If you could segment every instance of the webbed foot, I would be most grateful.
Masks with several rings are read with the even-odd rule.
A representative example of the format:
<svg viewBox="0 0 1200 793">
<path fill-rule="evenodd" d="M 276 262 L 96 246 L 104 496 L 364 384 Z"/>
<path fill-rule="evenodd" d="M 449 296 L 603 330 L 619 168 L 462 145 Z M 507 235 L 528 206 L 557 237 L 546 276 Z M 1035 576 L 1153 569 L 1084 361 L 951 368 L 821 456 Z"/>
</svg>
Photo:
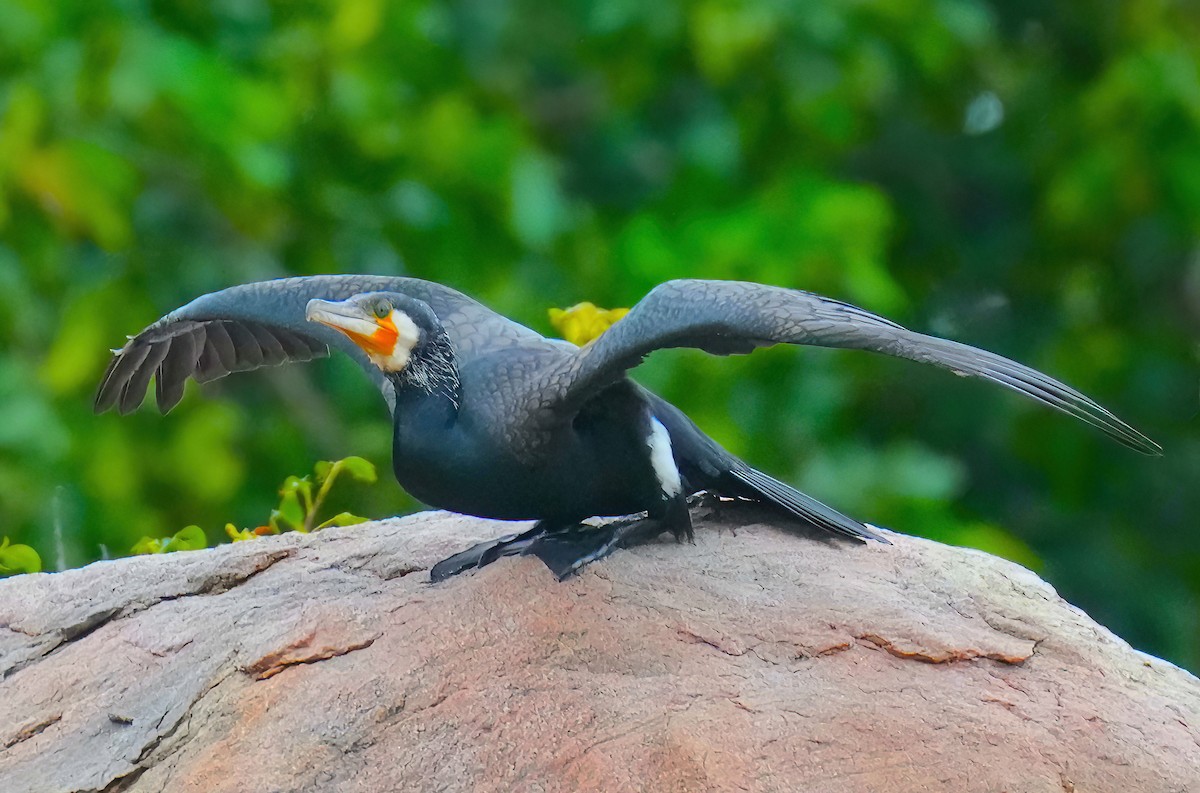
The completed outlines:
<svg viewBox="0 0 1200 793">
<path fill-rule="evenodd" d="M 668 529 L 660 520 L 637 518 L 625 521 L 617 521 L 600 526 L 581 525 L 567 531 L 545 534 L 534 541 L 522 554 L 540 558 L 560 581 L 577 573 L 587 565 L 606 557 L 618 548 L 629 547 L 652 539 Z"/>
<path fill-rule="evenodd" d="M 605 558 L 618 548 L 626 547 L 650 540 L 667 530 L 672 531 L 678 540 L 691 537 L 690 517 L 686 523 L 686 529 L 679 527 L 677 514 L 674 520 L 638 518 L 612 522 L 597 526 L 540 521 L 524 533 L 505 535 L 496 539 L 476 544 L 435 564 L 430 571 L 430 581 L 436 583 L 465 571 L 483 567 L 505 556 L 530 555 L 541 559 L 560 581 L 576 573 L 589 563 Z M 682 512 L 687 515 L 686 504 Z"/>
<path fill-rule="evenodd" d="M 485 566 L 504 556 L 521 554 L 535 541 L 551 529 L 541 520 L 525 533 L 507 534 L 493 540 L 482 542 L 442 560 L 433 566 L 430 571 L 430 582 L 437 583 L 467 570 Z"/>
</svg>

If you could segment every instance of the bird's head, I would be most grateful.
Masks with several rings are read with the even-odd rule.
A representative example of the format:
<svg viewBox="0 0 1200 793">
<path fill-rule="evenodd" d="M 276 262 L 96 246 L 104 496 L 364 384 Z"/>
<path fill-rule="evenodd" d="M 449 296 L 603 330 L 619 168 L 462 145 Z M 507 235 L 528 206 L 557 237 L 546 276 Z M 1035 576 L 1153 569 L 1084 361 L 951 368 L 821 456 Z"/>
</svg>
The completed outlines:
<svg viewBox="0 0 1200 793">
<path fill-rule="evenodd" d="M 440 322 L 426 303 L 399 293 L 374 292 L 355 295 L 343 301 L 309 300 L 306 309 L 306 319 L 332 328 L 342 333 L 363 350 L 369 359 L 385 373 L 402 373 L 431 344 L 439 344 L 444 341 L 445 334 Z"/>
</svg>

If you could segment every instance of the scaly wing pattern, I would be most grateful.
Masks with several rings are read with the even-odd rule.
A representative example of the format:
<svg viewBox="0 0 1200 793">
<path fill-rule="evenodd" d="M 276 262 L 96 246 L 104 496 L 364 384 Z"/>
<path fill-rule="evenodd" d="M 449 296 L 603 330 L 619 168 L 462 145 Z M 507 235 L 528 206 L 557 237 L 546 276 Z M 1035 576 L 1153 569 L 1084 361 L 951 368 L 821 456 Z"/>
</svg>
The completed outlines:
<svg viewBox="0 0 1200 793">
<path fill-rule="evenodd" d="M 151 377 L 155 378 L 157 405 L 165 413 L 180 401 L 187 377 L 204 383 L 233 373 L 326 356 L 332 346 L 353 357 L 382 389 L 390 405 L 392 397 L 379 369 L 370 363 L 359 347 L 335 330 L 305 321 L 305 307 L 310 299 L 342 300 L 357 294 L 376 291 L 399 292 L 427 302 L 445 326 L 461 363 L 487 351 L 519 343 L 544 342 L 538 334 L 496 313 L 453 289 L 420 279 L 354 275 L 288 278 L 240 285 L 203 296 L 157 320 L 115 353 L 103 378 L 94 403 L 98 413 L 115 407 L 123 415 L 137 408 L 144 399 Z"/>
<path fill-rule="evenodd" d="M 1142 453 L 1156 455 L 1162 452 L 1157 444 L 1078 391 L 1038 371 L 998 355 L 960 343 L 917 333 L 854 306 L 807 292 L 744 282 L 692 280 L 675 280 L 656 287 L 613 327 L 574 355 L 546 362 L 527 386 L 553 407 L 530 412 L 526 419 L 535 427 L 574 415 L 581 405 L 603 388 L 619 379 L 653 350 L 691 346 L 719 355 L 746 353 L 761 346 L 785 343 L 868 350 L 947 368 L 960 375 L 985 378 L 1091 424 L 1123 444 Z"/>
</svg>

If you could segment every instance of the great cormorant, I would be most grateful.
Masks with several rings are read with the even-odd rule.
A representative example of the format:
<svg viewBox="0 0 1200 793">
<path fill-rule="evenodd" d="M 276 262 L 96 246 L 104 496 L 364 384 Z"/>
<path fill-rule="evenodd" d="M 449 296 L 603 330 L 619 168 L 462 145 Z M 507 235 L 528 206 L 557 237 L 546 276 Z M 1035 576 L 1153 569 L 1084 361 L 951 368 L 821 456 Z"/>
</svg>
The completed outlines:
<svg viewBox="0 0 1200 793">
<path fill-rule="evenodd" d="M 560 578 L 603 556 L 627 537 L 621 525 L 581 526 L 584 518 L 648 513 L 651 534 L 669 530 L 678 539 L 692 535 L 687 498 L 698 491 L 773 504 L 814 525 L 847 538 L 886 541 L 878 532 L 754 468 L 720 447 L 675 407 L 628 379 L 626 373 L 655 349 L 693 347 L 718 355 L 750 352 L 757 347 L 787 343 L 870 350 L 934 365 L 996 382 L 1093 425 L 1131 449 L 1157 455 L 1161 447 L 1081 393 L 1027 366 L 970 346 L 914 332 L 854 306 L 807 292 L 744 282 L 677 280 L 659 285 L 603 335 L 583 347 L 546 338 L 446 286 L 413 278 L 344 275 L 290 278 L 236 286 L 203 296 L 157 320 L 115 353 L 96 395 L 96 412 L 115 407 L 123 414 L 138 408 L 154 375 L 158 408 L 166 413 L 180 400 L 188 376 L 204 383 L 235 372 L 325 356 L 333 346 L 353 356 L 380 386 L 394 418 L 393 466 L 399 484 L 430 506 L 487 518 L 538 521 L 532 530 L 478 546 L 441 562 L 431 571 L 434 581 L 518 551 L 539 555 Z"/>
</svg>

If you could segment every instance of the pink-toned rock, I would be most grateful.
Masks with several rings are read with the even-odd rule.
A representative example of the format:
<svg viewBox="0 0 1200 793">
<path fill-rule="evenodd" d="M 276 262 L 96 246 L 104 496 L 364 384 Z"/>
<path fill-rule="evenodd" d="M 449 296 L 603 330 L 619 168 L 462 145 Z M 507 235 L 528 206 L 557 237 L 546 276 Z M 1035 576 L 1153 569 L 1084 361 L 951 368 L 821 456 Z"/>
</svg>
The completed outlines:
<svg viewBox="0 0 1200 793">
<path fill-rule="evenodd" d="M 981 553 L 898 536 L 893 546 L 841 544 L 796 535 L 763 523 L 763 513 L 740 507 L 697 522 L 697 545 L 655 544 L 621 552 L 560 585 L 536 559 L 509 559 L 438 585 L 427 583 L 430 563 L 468 544 L 512 530 L 509 526 L 435 513 L 300 536 L 268 538 L 207 551 L 106 562 L 62 574 L 18 577 L 0 585 L 0 792 L 229 791 L 977 791 L 1114 793 L 1200 790 L 1200 680 L 1131 649 L 1023 568 Z"/>
</svg>

